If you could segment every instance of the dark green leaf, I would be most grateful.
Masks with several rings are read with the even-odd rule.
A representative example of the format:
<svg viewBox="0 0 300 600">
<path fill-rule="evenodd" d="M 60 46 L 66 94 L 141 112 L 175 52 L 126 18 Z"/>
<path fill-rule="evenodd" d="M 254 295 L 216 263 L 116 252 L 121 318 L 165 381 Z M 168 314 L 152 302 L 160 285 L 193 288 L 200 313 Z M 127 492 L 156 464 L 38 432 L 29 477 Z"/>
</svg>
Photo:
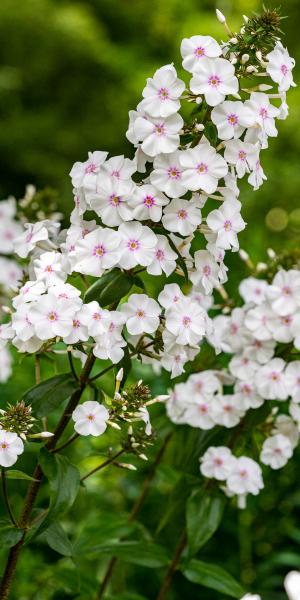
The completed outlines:
<svg viewBox="0 0 300 600">
<path fill-rule="evenodd" d="M 104 544 L 113 540 L 118 540 L 122 537 L 129 536 L 138 526 L 134 523 L 128 523 L 128 515 L 117 515 L 113 513 L 109 513 L 105 511 L 102 511 L 97 518 L 97 522 L 92 525 L 85 527 L 83 532 L 80 536 L 77 541 L 74 542 L 74 554 L 78 554 L 78 555 L 86 553 L 90 548 L 99 544 Z"/>
<path fill-rule="evenodd" d="M 235 598 L 241 598 L 245 592 L 239 583 L 226 571 L 222 568 L 216 565 L 192 559 L 189 563 L 185 564 L 181 568 L 183 574 L 189 581 L 217 591 Z"/>
<path fill-rule="evenodd" d="M 213 496 L 202 489 L 198 489 L 193 491 L 187 502 L 187 508 L 186 515 L 187 523 L 188 545 L 191 554 L 195 554 L 212 536 L 220 525 L 225 505 L 225 498 L 218 496 Z"/>
<path fill-rule="evenodd" d="M 13 546 L 19 542 L 23 535 L 23 530 L 18 528 L 14 527 L 9 520 L 0 520 L 0 548 L 9 548 Z"/>
<path fill-rule="evenodd" d="M 84 298 L 85 302 L 90 302 L 94 300 L 98 301 L 101 307 L 107 306 L 113 303 L 117 303 L 125 296 L 126 296 L 135 282 L 133 277 L 117 268 L 116 268 L 99 278 L 87 291 Z"/>
<path fill-rule="evenodd" d="M 127 562 L 144 566 L 150 568 L 157 568 L 165 566 L 169 563 L 169 556 L 164 548 L 156 544 L 146 542 L 126 541 L 116 541 L 118 540 L 108 543 L 102 544 L 89 548 L 85 553 L 92 554 L 97 554 L 101 555 L 105 554 L 114 556 Z"/>
<path fill-rule="evenodd" d="M 129 347 L 125 346 L 124 351 L 124 355 L 122 359 L 118 364 L 118 368 L 123 368 L 123 374 L 122 385 L 124 385 L 132 367 L 132 363 L 129 351 Z"/>
<path fill-rule="evenodd" d="M 8 479 L 27 480 L 32 481 L 36 481 L 35 479 L 23 472 L 18 470 L 8 469 L 5 472 L 5 477 Z M 0 476 L 1 478 L 1 473 Z"/>
<path fill-rule="evenodd" d="M 47 529 L 40 537 L 45 540 L 50 547 L 61 555 L 69 557 L 73 555 L 73 548 L 71 543 L 67 535 L 62 527 L 59 522 L 53 522 Z"/>
<path fill-rule="evenodd" d="M 31 404 L 35 416 L 39 417 L 47 416 L 50 412 L 54 410 L 78 388 L 78 384 L 71 373 L 64 373 L 46 380 L 35 386 L 29 390 L 24 394 L 23 399 L 27 405 Z"/>
<path fill-rule="evenodd" d="M 44 447 L 40 453 L 40 464 L 44 474 L 49 479 L 50 493 L 50 501 L 48 513 L 38 530 L 39 534 L 47 529 L 51 523 L 70 508 L 74 502 L 80 488 L 80 475 L 78 469 L 64 456 L 49 453 Z"/>
</svg>

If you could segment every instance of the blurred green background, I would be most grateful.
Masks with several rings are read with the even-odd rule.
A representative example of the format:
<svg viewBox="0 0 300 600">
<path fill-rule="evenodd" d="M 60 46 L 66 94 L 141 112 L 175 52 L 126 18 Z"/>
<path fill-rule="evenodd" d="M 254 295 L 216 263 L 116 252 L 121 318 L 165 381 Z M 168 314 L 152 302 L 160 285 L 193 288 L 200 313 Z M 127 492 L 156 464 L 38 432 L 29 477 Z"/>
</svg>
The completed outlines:
<svg viewBox="0 0 300 600">
<path fill-rule="evenodd" d="M 125 137 L 129 111 L 139 102 L 145 81 L 161 65 L 173 61 L 180 71 L 180 40 L 195 34 L 210 34 L 218 38 L 225 37 L 223 28 L 215 18 L 216 3 L 211 0 L 45 0 L 0 0 L 0 170 L 0 197 L 23 195 L 26 184 L 33 183 L 39 188 L 50 186 L 57 191 L 61 211 L 68 211 L 72 205 L 72 191 L 68 174 L 74 161 L 85 159 L 89 150 L 107 150 L 112 154 L 124 153 L 131 157 L 134 152 Z M 266 488 L 258 499 L 252 499 L 247 510 L 238 514 L 234 508 L 228 508 L 219 536 L 208 544 L 198 557 L 221 564 L 244 583 L 246 589 L 261 592 L 263 600 L 284 600 L 283 577 L 292 568 L 300 568 L 300 495 L 297 463 L 300 452 L 280 473 L 265 474 Z M 300 139 L 299 130 L 300 90 L 296 88 L 289 92 L 290 118 L 278 123 L 279 137 L 270 141 L 270 148 L 262 153 L 262 161 L 268 180 L 257 193 L 244 184 L 240 197 L 243 204 L 243 215 L 249 226 L 240 236 L 241 244 L 254 259 L 264 260 L 267 247 L 283 250 L 299 243 L 300 227 L 299 191 L 300 185 L 299 152 Z M 20 600 L 63 600 L 67 598 L 91 598 L 107 561 L 96 555 L 66 560 L 41 542 L 25 548 L 12 598 Z M 112 469 L 92 479 L 63 524 L 73 540 L 81 534 L 99 541 L 107 523 L 107 513 L 113 505 L 115 516 L 129 511 L 148 469 L 146 464 L 134 474 Z M 165 508 L 172 506 L 171 490 L 184 471 L 197 477 L 198 467 L 197 458 L 189 459 L 185 428 L 178 428 L 141 514 L 141 525 L 154 535 Z M 152 600 L 158 589 L 161 572 L 127 565 L 123 562 L 117 571 L 112 588 L 118 600 L 139 600 L 140 596 L 125 596 L 125 592 L 134 592 Z M 283 41 L 292 55 L 299 59 L 299 0 L 283 0 L 281 12 L 289 17 L 282 23 L 285 34 Z M 0 403 L 18 399 L 26 388 L 34 383 L 33 361 L 18 364 L 17 358 L 15 376 L 7 385 L 0 387 Z M 172 549 L 177 539 L 184 515 L 184 486 L 176 491 L 176 508 L 169 521 L 155 538 Z M 177 574 L 169 599 L 224 600 L 225 596 L 190 584 Z M 242 14 L 262 8 L 257 0 L 220 0 L 217 5 L 225 14 L 233 30 L 240 26 Z M 67 455 L 76 463 L 83 461 L 85 468 L 93 456 L 101 450 L 101 443 L 80 441 Z M 225 260 L 231 266 L 230 287 L 234 290 L 244 267 L 235 255 Z M 36 450 L 33 444 L 32 453 L 23 457 L 18 467 L 30 472 L 34 463 Z M 10 485 L 14 503 L 18 508 L 27 485 L 20 481 L 17 489 Z M 160 391 L 162 380 L 153 381 L 146 372 L 150 385 Z M 53 375 L 52 367 L 42 364 L 42 376 Z M 166 425 L 163 416 L 158 414 L 162 437 Z M 267 2 L 267 7 L 278 7 L 278 2 Z M 0 560 L 2 566 L 5 554 L 0 548 Z M 104 386 L 109 390 L 110 382 L 108 378 Z M 45 490 L 40 503 L 46 502 Z M 68 366 L 60 365 L 61 372 Z"/>
</svg>

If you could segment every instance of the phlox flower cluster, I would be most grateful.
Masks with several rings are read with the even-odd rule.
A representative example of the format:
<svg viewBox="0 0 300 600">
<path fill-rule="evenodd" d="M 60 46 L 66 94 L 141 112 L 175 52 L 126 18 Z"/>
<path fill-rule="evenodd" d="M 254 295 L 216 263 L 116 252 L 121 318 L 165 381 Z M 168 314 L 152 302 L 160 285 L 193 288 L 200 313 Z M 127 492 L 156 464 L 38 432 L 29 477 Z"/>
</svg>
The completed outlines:
<svg viewBox="0 0 300 600">
<path fill-rule="evenodd" d="M 22 271 L 16 266 L 13 275 L 7 266 L 0 271 L 8 280 L 4 283 L 18 289 L 12 300 L 11 319 L 0 328 L 0 352 L 6 352 L 5 346 L 10 342 L 22 353 L 50 351 L 57 342 L 65 343 L 65 350 L 84 360 L 91 348 L 96 358 L 117 364 L 122 360 L 126 347 L 129 354 L 155 367 L 162 366 L 175 377 L 184 372 L 185 365 L 199 353 L 201 342 L 206 337 L 215 348 L 233 354 L 229 370 L 236 387 L 232 395 L 224 394 L 221 378 L 214 372 L 198 375 L 182 386 L 204 386 L 207 392 L 192 395 L 187 407 L 182 407 L 180 387 L 176 386 L 168 408 L 171 417 L 206 429 L 218 424 L 231 427 L 236 425 L 250 406 L 256 407 L 273 395 L 273 389 L 266 372 L 266 368 L 276 369 L 272 362 L 276 341 L 274 330 L 286 341 L 297 330 L 298 297 L 289 298 L 288 313 L 282 311 L 275 281 L 266 301 L 235 310 L 230 317 L 220 316 L 212 322 L 207 313 L 213 303 L 213 290 L 220 290 L 227 279 L 227 268 L 224 262 L 226 251 L 239 251 L 238 235 L 245 227 L 239 199 L 239 179 L 246 176 L 255 190 L 267 179 L 260 164 L 260 151 L 268 146 L 268 138 L 277 135 L 275 120 L 288 116 L 285 94 L 292 83 L 293 60 L 278 42 L 265 59 L 267 76 L 278 85 L 278 94 L 266 94 L 269 87 L 263 84 L 251 90 L 242 89 L 234 52 L 227 56 L 226 47 L 209 36 L 199 35 L 183 40 L 181 46 L 183 70 L 192 75 L 188 89 L 172 63 L 161 67 L 147 80 L 137 109 L 129 112 L 129 124 L 126 136 L 134 148 L 132 157 L 119 156 L 109 157 L 106 151 L 90 151 L 86 161 L 74 163 L 70 173 L 74 194 L 74 204 L 68 229 L 62 229 L 58 221 L 45 219 L 21 226 L 14 220 L 15 206 L 13 201 L 1 202 L 0 227 L 4 235 L 2 253 L 9 254 L 14 251 L 22 261 Z M 142 293 L 127 292 L 115 302 L 84 301 L 81 282 L 90 285 L 110 273 L 132 279 L 132 285 L 144 274 L 161 277 L 161 290 L 157 299 L 151 298 L 141 280 Z M 73 416 L 76 430 L 84 435 L 105 429 L 106 415 L 81 405 Z M 182 103 L 186 100 L 198 109 L 186 124 L 179 113 Z M 249 378 L 249 373 L 255 374 L 255 388 L 249 394 L 242 386 Z M 185 294 L 178 283 L 167 283 L 171 275 L 186 283 Z M 275 315 L 264 320 L 260 312 L 270 308 Z M 279 107 L 272 102 L 273 98 L 282 102 Z M 247 342 L 248 353 L 240 352 Z M 283 385 L 280 399 L 286 398 Z M 292 325 L 286 325 L 285 320 L 292 318 Z M 89 430 L 86 415 L 91 416 Z M 278 56 L 284 68 L 278 66 Z"/>
<path fill-rule="evenodd" d="M 217 353 L 221 351 L 229 355 L 227 370 L 207 370 L 189 376 L 185 382 L 176 384 L 167 404 L 167 412 L 173 422 L 207 430 L 218 425 L 229 429 L 238 426 L 249 409 L 259 409 L 264 403 L 270 403 L 269 415 L 261 434 L 260 462 L 274 469 L 279 469 L 287 463 L 299 441 L 300 429 L 300 362 L 297 358 L 297 353 L 300 349 L 300 272 L 295 269 L 285 270 L 281 268 L 270 282 L 250 276 L 241 282 L 239 289 L 244 302 L 243 306 L 233 309 L 230 315 L 219 315 L 211 320 L 212 332 L 207 338 Z M 232 485 L 231 472 L 242 459 L 249 465 L 250 472 L 259 473 L 257 464 L 247 457 L 240 457 L 232 462 L 232 455 L 229 448 L 210 448 L 201 460 L 201 471 L 203 475 L 227 482 L 225 490 L 236 494 L 257 493 L 261 479 L 256 476 L 256 487 L 243 490 Z M 247 473 L 246 480 L 251 482 L 251 476 Z"/>
</svg>

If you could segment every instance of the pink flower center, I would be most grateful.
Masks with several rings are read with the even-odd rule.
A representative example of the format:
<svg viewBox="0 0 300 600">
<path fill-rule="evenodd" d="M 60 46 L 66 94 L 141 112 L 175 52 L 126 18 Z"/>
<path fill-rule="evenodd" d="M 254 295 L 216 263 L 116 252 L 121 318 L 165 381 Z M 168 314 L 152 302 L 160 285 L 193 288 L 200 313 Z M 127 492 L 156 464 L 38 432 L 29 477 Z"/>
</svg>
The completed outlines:
<svg viewBox="0 0 300 600">
<path fill-rule="evenodd" d="M 222 466 L 223 464 L 223 460 L 219 458 L 215 458 L 214 461 L 213 460 L 215 466 Z"/>
<path fill-rule="evenodd" d="M 251 386 L 247 385 L 249 384 L 244 384 L 241 389 L 244 394 L 249 395 L 251 392 Z"/>
<path fill-rule="evenodd" d="M 128 241 L 127 246 L 130 251 L 135 251 L 139 249 L 140 245 L 139 241 L 137 240 L 132 239 Z"/>
<path fill-rule="evenodd" d="M 247 155 L 245 151 L 241 150 L 240 150 L 238 154 L 238 156 L 241 161 L 245 161 Z"/>
<path fill-rule="evenodd" d="M 120 177 L 120 172 L 117 170 L 115 170 L 111 172 L 111 176 L 114 177 L 116 177 L 118 180 Z"/>
<path fill-rule="evenodd" d="M 114 194 L 113 193 L 110 197 L 109 201 L 111 205 L 115 207 L 118 206 L 121 202 L 121 198 L 118 196 Z"/>
<path fill-rule="evenodd" d="M 156 258 L 159 260 L 163 260 L 165 256 L 164 251 L 160 249 L 159 248 L 156 252 Z"/>
<path fill-rule="evenodd" d="M 267 109 L 263 107 L 263 108 L 260 109 L 260 113 L 259 113 L 262 118 L 262 119 L 266 119 L 268 116 L 268 111 Z"/>
<path fill-rule="evenodd" d="M 197 165 L 196 169 L 199 174 L 204 174 L 208 172 L 208 165 L 204 163 L 199 163 L 201 164 Z"/>
<path fill-rule="evenodd" d="M 184 327 L 188 327 L 187 328 L 190 326 L 191 322 L 191 318 L 188 316 L 184 316 L 182 320 L 182 325 L 183 323 Z"/>
<path fill-rule="evenodd" d="M 291 315 L 287 315 L 287 316 L 281 318 L 281 323 L 284 325 L 288 326 L 292 324 L 292 320 L 293 320 Z"/>
<path fill-rule="evenodd" d="M 217 88 L 220 85 L 221 81 L 221 80 L 218 75 L 211 75 L 208 80 L 209 85 L 213 87 L 213 88 Z"/>
<path fill-rule="evenodd" d="M 195 54 L 196 58 L 200 58 L 204 56 L 205 56 L 205 49 L 203 47 L 199 46 L 194 50 L 194 56 Z"/>
<path fill-rule="evenodd" d="M 93 314 L 92 317 L 95 321 L 100 321 L 101 319 L 101 314 L 98 312 L 97 312 Z"/>
<path fill-rule="evenodd" d="M 177 180 L 181 178 L 181 174 L 180 170 L 176 167 L 175 166 L 171 166 L 168 170 L 168 177 L 172 179 L 177 179 Z"/>
<path fill-rule="evenodd" d="M 151 207 L 154 205 L 155 205 L 155 198 L 153 196 L 147 195 L 144 199 L 144 201 L 143 201 L 145 205 L 146 206 L 150 208 Z"/>
<path fill-rule="evenodd" d="M 53 270 L 51 265 L 47 265 L 44 270 L 46 272 L 51 273 Z"/>
<path fill-rule="evenodd" d="M 248 476 L 248 472 L 244 469 L 243 469 L 239 471 L 239 474 L 242 479 L 246 479 Z"/>
<path fill-rule="evenodd" d="M 96 171 L 97 167 L 97 165 L 93 163 L 88 164 L 85 168 L 85 173 L 92 173 Z"/>
<path fill-rule="evenodd" d="M 232 113 L 227 116 L 227 120 L 229 124 L 230 125 L 234 126 L 238 124 L 238 117 L 237 115 Z"/>
<path fill-rule="evenodd" d="M 224 227 L 225 231 L 231 231 L 232 227 L 232 224 L 230 220 L 226 220 L 224 223 Z"/>
<path fill-rule="evenodd" d="M 206 414 L 208 412 L 208 408 L 207 405 L 203 404 L 199 406 L 199 412 L 203 414 Z"/>
<path fill-rule="evenodd" d="M 291 296 L 292 292 L 291 288 L 288 286 L 286 286 L 282 288 L 282 292 L 284 296 Z"/>
<path fill-rule="evenodd" d="M 1 449 L 7 449 L 9 447 L 7 443 L 8 442 L 2 442 L 1 445 Z"/>
<path fill-rule="evenodd" d="M 161 100 L 165 100 L 169 98 L 169 93 L 167 88 L 160 88 L 158 92 L 158 95 Z"/>
<path fill-rule="evenodd" d="M 188 215 L 187 211 L 183 209 L 180 209 L 177 213 L 178 218 L 182 220 L 183 220 L 187 219 Z"/>
<path fill-rule="evenodd" d="M 166 131 L 165 132 L 165 127 L 163 123 L 159 123 L 161 124 L 156 124 L 154 129 L 154 133 L 159 136 L 161 136 L 165 135 Z"/>
<path fill-rule="evenodd" d="M 277 372 L 273 371 L 270 375 L 271 380 L 275 382 L 276 380 L 276 382 L 280 380 L 280 374 Z"/>
<path fill-rule="evenodd" d="M 284 64 L 282 64 L 280 68 L 281 71 L 284 76 L 286 76 L 288 72 L 289 71 L 287 66 Z"/>
<path fill-rule="evenodd" d="M 102 245 L 98 245 L 94 247 L 93 252 L 93 256 L 96 256 L 100 258 L 103 257 L 106 253 L 105 247 Z"/>
<path fill-rule="evenodd" d="M 48 320 L 51 322 L 57 321 L 58 319 L 58 315 L 55 311 L 51 311 L 48 315 Z"/>
<path fill-rule="evenodd" d="M 138 309 L 136 312 L 136 316 L 139 318 L 143 318 L 145 315 L 145 313 L 142 309 Z"/>
<path fill-rule="evenodd" d="M 88 416 L 87 414 L 87 419 L 90 421 L 94 421 L 95 419 L 95 415 L 91 414 L 89 414 Z"/>
<path fill-rule="evenodd" d="M 211 267 L 209 265 L 205 265 L 203 268 L 203 272 L 205 276 L 209 276 L 211 273 Z"/>
<path fill-rule="evenodd" d="M 76 329 L 80 327 L 80 321 L 75 319 L 73 321 L 73 327 Z"/>
</svg>

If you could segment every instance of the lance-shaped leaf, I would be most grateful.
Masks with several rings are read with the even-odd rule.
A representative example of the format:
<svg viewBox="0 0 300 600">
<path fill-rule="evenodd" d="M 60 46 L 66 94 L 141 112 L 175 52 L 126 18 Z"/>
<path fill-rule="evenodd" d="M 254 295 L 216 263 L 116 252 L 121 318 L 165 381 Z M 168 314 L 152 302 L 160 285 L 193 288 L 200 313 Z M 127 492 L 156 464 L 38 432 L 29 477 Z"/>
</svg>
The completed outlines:
<svg viewBox="0 0 300 600">
<path fill-rule="evenodd" d="M 64 456 L 49 453 L 44 447 L 40 453 L 40 464 L 43 472 L 49 481 L 50 493 L 50 500 L 49 509 L 46 517 L 34 535 L 40 534 L 48 528 L 53 522 L 70 508 L 75 500 L 80 488 L 80 475 L 78 469 Z"/>
<path fill-rule="evenodd" d="M 239 599 L 243 596 L 245 592 L 242 587 L 233 577 L 233 576 L 224 569 L 216 565 L 193 559 L 191 561 L 181 567 L 181 571 L 186 578 L 193 583 L 201 585 L 208 588 L 213 589 L 228 596 Z"/>
<path fill-rule="evenodd" d="M 34 478 L 23 472 L 18 470 L 8 469 L 5 470 L 5 475 L 6 479 L 26 480 L 31 481 L 36 481 Z M 1 472 L 0 474 L 0 479 L 1 477 Z"/>
<path fill-rule="evenodd" d="M 165 548 L 151 542 L 141 541 L 125 541 L 111 540 L 113 541 L 93 546 L 85 550 L 85 554 L 111 555 L 127 562 L 151 568 L 157 568 L 165 566 L 169 563 L 170 558 Z"/>
<path fill-rule="evenodd" d="M 46 416 L 54 410 L 78 388 L 78 382 L 76 381 L 71 373 L 63 373 L 46 380 L 28 390 L 23 396 L 23 399 L 27 405 L 31 404 L 35 416 L 39 418 Z"/>
<path fill-rule="evenodd" d="M 71 543 L 66 533 L 59 522 L 56 521 L 51 524 L 43 534 L 39 536 L 39 540 L 44 541 L 54 550 L 58 553 L 64 556 L 71 557 L 73 554 L 73 548 Z"/>
<path fill-rule="evenodd" d="M 198 489 L 193 491 L 187 502 L 186 513 L 187 526 L 188 544 L 190 554 L 195 554 L 213 535 L 220 525 L 225 505 L 225 498 L 218 496 L 214 496 L 202 489 Z"/>
<path fill-rule="evenodd" d="M 23 535 L 24 531 L 23 530 L 13 526 L 11 522 L 4 519 L 0 521 L 0 548 L 9 548 L 13 546 L 18 543 L 21 539 Z"/>
<path fill-rule="evenodd" d="M 94 300 L 98 301 L 101 307 L 105 307 L 113 304 L 117 304 L 121 299 L 127 295 L 133 285 L 137 280 L 127 273 L 116 268 L 101 277 L 86 291 L 84 300 L 86 302 L 90 302 Z"/>
</svg>

